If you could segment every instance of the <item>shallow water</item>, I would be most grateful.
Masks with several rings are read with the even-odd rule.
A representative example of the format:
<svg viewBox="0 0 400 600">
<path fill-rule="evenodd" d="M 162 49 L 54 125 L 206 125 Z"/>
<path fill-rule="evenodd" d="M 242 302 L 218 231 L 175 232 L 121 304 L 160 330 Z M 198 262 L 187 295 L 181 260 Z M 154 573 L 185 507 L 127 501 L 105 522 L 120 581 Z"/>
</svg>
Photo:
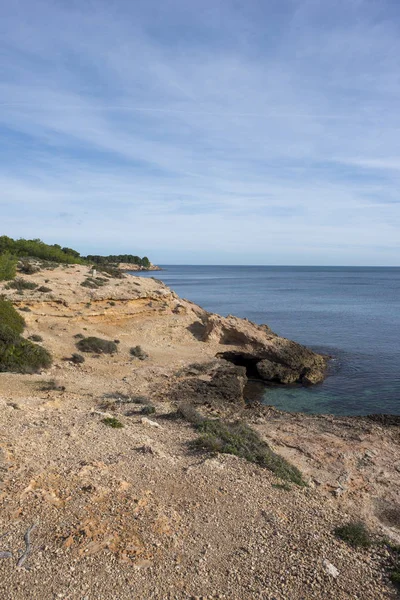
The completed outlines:
<svg viewBox="0 0 400 600">
<path fill-rule="evenodd" d="M 155 276 L 161 279 L 181 296 L 200 304 L 204 309 L 224 315 L 232 314 L 249 319 L 257 323 L 267 323 L 275 332 L 333 356 L 329 376 L 324 383 L 311 388 L 274 386 L 265 389 L 264 402 L 274 405 L 284 410 L 345 415 L 380 413 L 400 414 L 400 268 L 311 267 L 165 266 L 161 273 L 142 273 L 145 277 Z"/>
</svg>

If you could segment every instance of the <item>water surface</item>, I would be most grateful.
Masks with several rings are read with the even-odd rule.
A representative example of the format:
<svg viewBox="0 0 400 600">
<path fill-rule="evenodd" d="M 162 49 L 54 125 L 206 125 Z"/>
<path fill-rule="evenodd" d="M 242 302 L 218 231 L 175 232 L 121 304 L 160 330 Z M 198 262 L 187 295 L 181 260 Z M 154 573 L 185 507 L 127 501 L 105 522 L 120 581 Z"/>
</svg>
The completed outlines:
<svg viewBox="0 0 400 600">
<path fill-rule="evenodd" d="M 278 334 L 334 356 L 331 366 L 331 373 L 324 383 L 311 388 L 274 386 L 266 389 L 264 401 L 286 410 L 319 413 L 331 413 L 341 415 L 379 413 L 400 414 L 400 268 L 318 267 L 166 266 L 161 273 L 142 273 L 145 277 L 155 276 L 161 279 L 181 296 L 200 304 L 205 309 L 225 316 L 229 314 L 247 318 L 259 324 L 266 323 Z"/>
</svg>

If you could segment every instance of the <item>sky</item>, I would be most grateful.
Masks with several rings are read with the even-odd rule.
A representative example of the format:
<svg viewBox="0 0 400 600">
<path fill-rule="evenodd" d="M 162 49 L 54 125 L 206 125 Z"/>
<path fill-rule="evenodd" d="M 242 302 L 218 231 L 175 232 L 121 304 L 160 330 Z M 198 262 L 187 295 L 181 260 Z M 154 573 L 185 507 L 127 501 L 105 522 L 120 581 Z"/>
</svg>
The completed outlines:
<svg viewBox="0 0 400 600">
<path fill-rule="evenodd" d="M 400 5 L 397 0 L 112 0 L 3 0 L 0 5 L 0 235 L 35 238 L 72 247 L 84 254 L 129 253 L 148 256 L 155 264 L 400 265 Z"/>
</svg>

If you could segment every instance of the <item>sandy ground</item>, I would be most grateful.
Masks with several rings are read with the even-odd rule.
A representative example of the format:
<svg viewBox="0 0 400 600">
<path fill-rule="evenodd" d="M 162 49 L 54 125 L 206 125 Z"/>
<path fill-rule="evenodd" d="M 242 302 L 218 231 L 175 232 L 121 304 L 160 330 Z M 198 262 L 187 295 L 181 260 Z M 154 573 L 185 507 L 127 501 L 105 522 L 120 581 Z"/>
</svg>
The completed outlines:
<svg viewBox="0 0 400 600">
<path fill-rule="evenodd" d="M 249 420 L 271 444 L 301 468 L 310 482 L 310 487 L 285 490 L 271 473 L 234 456 L 213 457 L 191 451 L 189 444 L 197 435 L 188 422 L 167 418 L 176 408 L 169 395 L 186 365 L 212 360 L 221 348 L 217 342 L 202 343 L 195 332 L 201 310 L 182 300 L 157 280 L 130 276 L 122 280 L 113 279 L 95 291 L 79 285 L 88 275 L 87 268 L 78 266 L 39 272 L 26 278 L 53 289 L 50 293 L 4 291 L 21 308 L 28 306 L 26 335 L 39 334 L 54 357 L 52 369 L 36 375 L 0 374 L 0 552 L 12 553 L 9 558 L 0 558 L 0 597 L 5 600 L 44 599 L 96 600 L 209 598 L 290 600 L 395 598 L 395 593 L 382 567 L 386 552 L 379 546 L 358 552 L 336 539 L 331 530 L 361 511 L 373 528 L 385 527 L 394 537 L 398 531 L 394 517 L 378 522 L 376 506 L 396 507 L 398 490 L 395 467 L 399 464 L 397 427 L 389 430 L 372 423 L 357 422 L 353 428 L 332 418 L 296 416 L 265 410 L 252 413 Z M 86 356 L 83 365 L 73 365 L 67 358 L 77 351 L 75 335 L 79 333 L 120 340 L 117 355 Z M 119 402 L 118 398 L 144 396 L 154 403 L 157 413 L 144 418 L 140 402 Z M 31 552 L 21 568 L 16 565 L 26 546 L 24 536 L 31 525 Z M 128 349 L 140 344 L 150 357 L 143 362 L 131 357 Z M 117 416 L 124 427 L 116 430 L 102 423 L 106 415 Z M 327 560 L 340 572 L 337 577 L 328 573 Z M 44 390 L 45 384 L 54 380 L 56 389 Z M 338 482 L 345 464 L 348 478 Z"/>
</svg>

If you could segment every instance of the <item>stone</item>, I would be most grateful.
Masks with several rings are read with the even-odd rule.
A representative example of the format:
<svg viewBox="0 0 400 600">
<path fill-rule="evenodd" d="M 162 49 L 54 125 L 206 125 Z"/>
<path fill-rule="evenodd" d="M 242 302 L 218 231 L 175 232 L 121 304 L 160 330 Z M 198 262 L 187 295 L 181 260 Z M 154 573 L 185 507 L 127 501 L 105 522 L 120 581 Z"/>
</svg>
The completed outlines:
<svg viewBox="0 0 400 600">
<path fill-rule="evenodd" d="M 336 578 L 339 576 L 339 572 L 337 568 L 331 563 L 326 559 L 324 559 L 322 563 L 326 573 L 334 578 Z"/>
<path fill-rule="evenodd" d="M 142 424 L 144 424 L 144 425 L 156 428 L 161 428 L 161 426 L 160 424 L 149 419 L 145 417 L 142 417 L 141 420 Z"/>
</svg>

